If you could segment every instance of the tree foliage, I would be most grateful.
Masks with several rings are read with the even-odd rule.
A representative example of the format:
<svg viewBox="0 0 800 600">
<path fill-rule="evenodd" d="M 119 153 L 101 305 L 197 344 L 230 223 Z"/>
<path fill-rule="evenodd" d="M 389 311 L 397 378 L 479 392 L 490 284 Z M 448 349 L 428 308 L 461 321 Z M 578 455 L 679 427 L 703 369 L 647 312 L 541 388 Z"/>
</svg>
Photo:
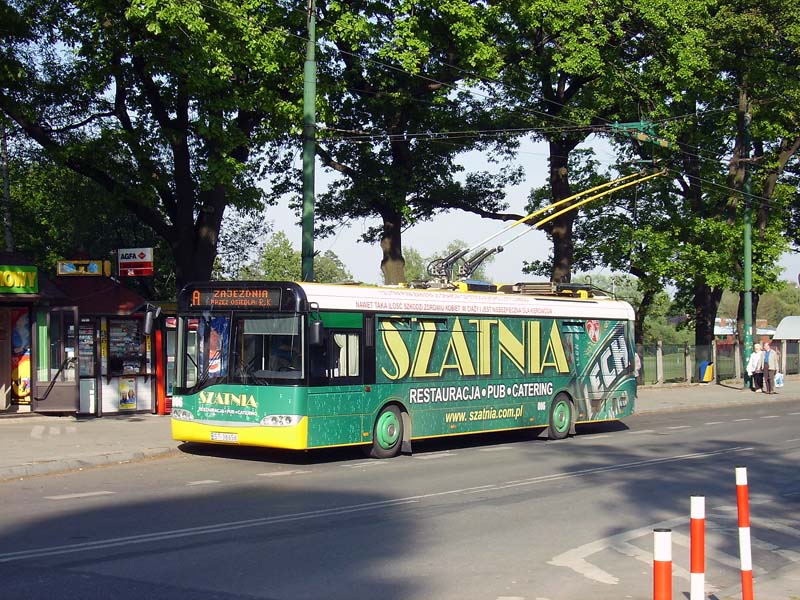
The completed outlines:
<svg viewBox="0 0 800 600">
<path fill-rule="evenodd" d="M 240 273 L 240 279 L 287 281 L 297 281 L 301 280 L 302 264 L 301 251 L 295 250 L 284 232 L 278 231 L 267 240 L 257 258 L 251 263 L 243 267 Z M 324 253 L 314 257 L 314 281 L 332 283 L 351 281 L 352 276 L 345 265 L 334 252 L 329 250 Z"/>
<path fill-rule="evenodd" d="M 257 184 L 259 158 L 266 143 L 284 137 L 291 123 L 299 123 L 300 41 L 289 33 L 302 27 L 303 17 L 274 3 L 242 3 L 220 0 L 212 5 L 194 0 L 65 2 L 61 0 L 21 0 L 2 6 L 7 27 L 0 57 L 0 109 L 57 163 L 95 182 L 160 237 L 173 255 L 178 286 L 189 280 L 210 278 L 221 224 L 228 205 L 254 210 L 265 200 Z"/>
</svg>

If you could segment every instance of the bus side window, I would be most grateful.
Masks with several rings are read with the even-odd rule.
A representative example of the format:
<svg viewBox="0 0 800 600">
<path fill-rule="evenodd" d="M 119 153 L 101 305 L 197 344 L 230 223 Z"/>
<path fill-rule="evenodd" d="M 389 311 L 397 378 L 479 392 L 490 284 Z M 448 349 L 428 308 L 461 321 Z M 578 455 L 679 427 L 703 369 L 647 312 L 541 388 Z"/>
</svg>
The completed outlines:
<svg viewBox="0 0 800 600">
<path fill-rule="evenodd" d="M 332 379 L 341 380 L 345 379 L 352 383 L 360 382 L 362 378 L 361 367 L 361 350 L 360 333 L 352 331 L 337 331 L 330 331 L 329 351 L 331 368 L 330 375 Z"/>
</svg>

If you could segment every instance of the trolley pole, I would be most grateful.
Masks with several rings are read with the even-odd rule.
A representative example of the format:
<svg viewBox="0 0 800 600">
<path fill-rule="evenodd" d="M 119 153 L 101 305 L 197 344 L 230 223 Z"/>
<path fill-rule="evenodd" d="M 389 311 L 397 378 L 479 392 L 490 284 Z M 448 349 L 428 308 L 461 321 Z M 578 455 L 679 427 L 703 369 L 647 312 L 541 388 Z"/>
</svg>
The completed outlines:
<svg viewBox="0 0 800 600">
<path fill-rule="evenodd" d="M 303 141 L 303 198 L 302 221 L 302 243 L 301 252 L 303 281 L 313 281 L 314 277 L 313 261 L 314 257 L 314 214 L 315 192 L 314 188 L 315 170 L 315 107 L 316 85 L 315 36 L 315 0 L 308 0 L 308 12 L 307 19 L 308 39 L 306 47 L 306 59 L 304 64 Z"/>
</svg>

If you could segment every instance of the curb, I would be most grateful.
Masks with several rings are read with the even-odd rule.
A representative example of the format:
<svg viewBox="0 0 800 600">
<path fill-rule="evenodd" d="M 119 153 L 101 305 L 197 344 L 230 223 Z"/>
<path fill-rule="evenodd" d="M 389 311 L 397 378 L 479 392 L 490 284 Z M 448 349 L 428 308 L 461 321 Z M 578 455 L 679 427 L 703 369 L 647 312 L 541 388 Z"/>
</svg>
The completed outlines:
<svg viewBox="0 0 800 600">
<path fill-rule="evenodd" d="M 84 458 L 64 459 L 26 464 L 0 469 L 0 482 L 14 479 L 46 475 L 59 474 L 91 468 L 135 462 L 164 457 L 180 453 L 179 448 L 160 447 L 131 452 L 120 452 L 101 454 Z"/>
</svg>

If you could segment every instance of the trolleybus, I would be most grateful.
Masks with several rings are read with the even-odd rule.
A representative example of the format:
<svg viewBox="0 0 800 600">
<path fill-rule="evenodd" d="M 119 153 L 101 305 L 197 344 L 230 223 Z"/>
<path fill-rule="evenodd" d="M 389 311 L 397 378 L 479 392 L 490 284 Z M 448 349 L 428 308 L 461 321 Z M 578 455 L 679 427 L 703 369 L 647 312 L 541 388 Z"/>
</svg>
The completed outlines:
<svg viewBox="0 0 800 600">
<path fill-rule="evenodd" d="M 384 458 L 411 451 L 412 440 L 504 430 L 546 428 L 551 439 L 568 437 L 577 423 L 620 419 L 633 413 L 636 390 L 633 333 L 634 311 L 628 303 L 593 294 L 586 286 L 561 286 L 547 282 L 497 286 L 460 284 L 461 290 L 285 282 L 246 281 L 193 283 L 179 293 L 177 325 L 176 383 L 171 416 L 172 435 L 177 441 L 247 445 L 297 450 L 362 444 L 372 457 Z"/>
</svg>

